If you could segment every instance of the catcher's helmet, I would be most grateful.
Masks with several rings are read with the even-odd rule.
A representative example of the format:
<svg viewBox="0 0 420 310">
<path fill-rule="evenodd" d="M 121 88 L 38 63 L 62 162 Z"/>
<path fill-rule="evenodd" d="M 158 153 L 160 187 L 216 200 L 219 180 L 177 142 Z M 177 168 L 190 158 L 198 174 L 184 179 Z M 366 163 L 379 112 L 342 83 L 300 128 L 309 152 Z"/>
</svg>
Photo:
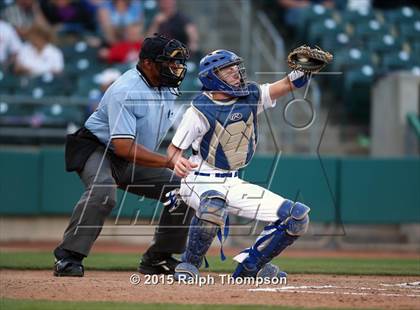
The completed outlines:
<svg viewBox="0 0 420 310">
<path fill-rule="evenodd" d="M 162 86 L 178 88 L 185 76 L 187 68 L 185 63 L 189 56 L 189 49 L 182 43 L 175 39 L 170 39 L 162 35 L 154 35 L 153 37 L 149 37 L 144 40 L 142 49 L 141 49 L 139 57 L 141 59 L 150 59 L 159 65 L 159 69 L 161 85 Z"/>
<path fill-rule="evenodd" d="M 245 68 L 243 64 L 243 59 L 232 52 L 227 50 L 216 50 L 202 58 L 200 62 L 200 67 L 199 78 L 203 86 L 203 90 L 220 91 L 235 97 L 247 96 L 249 93 Z M 239 85 L 231 85 L 220 78 L 217 74 L 219 70 L 235 65 L 238 66 L 238 72 L 240 81 Z"/>
</svg>

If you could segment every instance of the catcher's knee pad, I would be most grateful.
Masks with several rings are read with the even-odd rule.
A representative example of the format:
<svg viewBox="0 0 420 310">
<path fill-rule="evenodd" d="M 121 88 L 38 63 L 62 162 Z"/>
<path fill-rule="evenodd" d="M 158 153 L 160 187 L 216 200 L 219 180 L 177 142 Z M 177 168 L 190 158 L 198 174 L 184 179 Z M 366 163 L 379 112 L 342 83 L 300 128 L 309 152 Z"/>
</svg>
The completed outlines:
<svg viewBox="0 0 420 310">
<path fill-rule="evenodd" d="M 210 190 L 203 193 L 200 198 L 200 205 L 197 211 L 196 215 L 198 218 L 220 226 L 223 226 L 225 222 L 227 214 L 225 198 L 223 194 L 214 190 Z"/>
<path fill-rule="evenodd" d="M 227 216 L 226 203 L 222 194 L 216 191 L 207 191 L 202 195 L 199 208 L 192 220 L 190 225 L 188 242 L 186 250 L 182 256 L 182 261 L 192 264 L 198 268 L 201 266 L 203 259 L 211 244 L 216 236 L 218 231 L 224 224 Z"/>
<path fill-rule="evenodd" d="M 279 218 L 278 222 L 279 222 L 285 225 L 287 233 L 293 236 L 301 236 L 306 232 L 309 225 L 309 218 L 308 214 L 311 209 L 307 206 L 299 202 L 293 202 L 289 200 L 285 200 L 283 204 L 279 208 L 277 212 Z"/>
</svg>

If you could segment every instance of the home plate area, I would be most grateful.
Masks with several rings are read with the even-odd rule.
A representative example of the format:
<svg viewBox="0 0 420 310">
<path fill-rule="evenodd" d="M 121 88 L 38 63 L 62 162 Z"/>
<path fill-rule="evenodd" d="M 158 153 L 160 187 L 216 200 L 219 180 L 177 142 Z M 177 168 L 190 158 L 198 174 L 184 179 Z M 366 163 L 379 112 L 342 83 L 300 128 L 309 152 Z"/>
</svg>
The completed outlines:
<svg viewBox="0 0 420 310">
<path fill-rule="evenodd" d="M 289 274 L 287 285 L 275 285 L 223 284 L 219 273 L 201 273 L 204 277 L 212 276 L 215 280 L 214 284 L 200 286 L 196 285 L 162 282 L 146 285 L 146 276 L 137 274 L 141 280 L 137 286 L 129 282 L 134 273 L 125 271 L 90 271 L 82 278 L 56 278 L 51 275 L 51 271 L 41 270 L 26 271 L 14 270 L 0 270 L 0 298 L 82 301 L 119 301 L 141 303 L 198 304 L 251 305 L 276 305 L 309 308 L 317 307 L 322 308 L 343 308 L 418 309 L 420 302 L 420 278 L 413 276 L 371 276 L 363 275 L 357 276 L 341 275 Z"/>
</svg>

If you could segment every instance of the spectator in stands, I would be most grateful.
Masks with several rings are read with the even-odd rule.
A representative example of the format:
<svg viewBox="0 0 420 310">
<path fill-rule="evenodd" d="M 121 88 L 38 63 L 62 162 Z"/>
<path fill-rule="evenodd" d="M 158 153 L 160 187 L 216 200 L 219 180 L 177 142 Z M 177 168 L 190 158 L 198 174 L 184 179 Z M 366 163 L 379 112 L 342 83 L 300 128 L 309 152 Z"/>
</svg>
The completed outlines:
<svg viewBox="0 0 420 310">
<path fill-rule="evenodd" d="M 16 55 L 20 49 L 22 45 L 21 41 L 18 35 L 13 27 L 8 23 L 0 19 L 0 68 L 7 69 L 14 61 Z"/>
<path fill-rule="evenodd" d="M 21 37 L 25 39 L 27 34 L 31 27 L 35 24 L 39 24 L 44 26 L 48 25 L 47 24 L 46 20 L 39 6 L 38 2 L 31 0 L 16 0 L 15 3 L 5 8 L 1 15 L 2 19 L 11 24 L 15 28 L 17 32 Z"/>
<path fill-rule="evenodd" d="M 62 72 L 64 65 L 62 52 L 58 48 L 51 44 L 52 38 L 52 33 L 46 28 L 36 25 L 30 29 L 28 36 L 28 40 L 19 51 L 16 58 L 15 67 L 15 72 L 18 74 L 23 74 L 33 76 L 39 76 L 47 73 L 58 74 Z"/>
<path fill-rule="evenodd" d="M 124 35 L 124 40 L 117 42 L 113 44 L 108 48 L 106 47 L 99 50 L 99 57 L 109 63 L 136 63 L 138 58 L 142 43 L 143 39 L 142 30 L 142 24 L 136 23 L 127 26 Z"/>
<path fill-rule="evenodd" d="M 98 19 L 101 31 L 105 41 L 107 44 L 111 45 L 117 42 L 123 38 L 123 34 L 128 25 L 137 24 L 143 24 L 143 9 L 140 1 L 136 0 L 113 0 L 104 2 L 98 10 Z"/>
<path fill-rule="evenodd" d="M 57 31 L 68 32 L 82 33 L 86 31 L 96 31 L 96 24 L 95 17 L 83 1 L 63 0 L 40 0 L 42 10 L 49 23 L 55 26 Z"/>
<path fill-rule="evenodd" d="M 196 26 L 188 16 L 178 11 L 176 0 L 160 0 L 159 3 L 160 12 L 156 15 L 149 28 L 148 33 L 148 37 L 156 33 L 162 34 L 169 38 L 174 38 L 188 45 L 189 49 L 193 53 L 198 51 L 198 40 L 199 38 Z"/>
<path fill-rule="evenodd" d="M 88 11 L 91 16 L 95 16 L 96 17 L 98 9 L 102 5 L 103 1 L 104 0 L 80 0 L 80 1 L 85 9 L 87 11 Z"/>
</svg>

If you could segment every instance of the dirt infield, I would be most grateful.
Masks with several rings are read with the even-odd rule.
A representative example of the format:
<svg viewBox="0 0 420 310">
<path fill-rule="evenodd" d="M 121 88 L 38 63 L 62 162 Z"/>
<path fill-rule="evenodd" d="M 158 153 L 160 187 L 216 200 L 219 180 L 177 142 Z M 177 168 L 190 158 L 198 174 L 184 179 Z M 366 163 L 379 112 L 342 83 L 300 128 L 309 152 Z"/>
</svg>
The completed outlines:
<svg viewBox="0 0 420 310">
<path fill-rule="evenodd" d="M 209 282 L 201 287 L 196 284 L 162 284 L 162 278 L 159 284 L 145 284 L 146 279 L 143 275 L 140 277 L 141 283 L 137 285 L 130 283 L 131 272 L 111 272 L 89 271 L 84 278 L 53 278 L 51 271 L 30 271 L 0 270 L 0 298 L 82 301 L 118 301 L 152 303 L 207 304 L 245 304 L 282 305 L 306 307 L 382 308 L 387 309 L 418 309 L 420 304 L 420 286 L 418 277 L 386 276 L 347 276 L 325 275 L 290 275 L 287 285 L 250 285 L 228 284 L 226 279 L 215 273 L 203 273 L 203 277 L 214 279 L 216 283 Z M 134 282 L 138 274 L 131 278 Z"/>
</svg>

